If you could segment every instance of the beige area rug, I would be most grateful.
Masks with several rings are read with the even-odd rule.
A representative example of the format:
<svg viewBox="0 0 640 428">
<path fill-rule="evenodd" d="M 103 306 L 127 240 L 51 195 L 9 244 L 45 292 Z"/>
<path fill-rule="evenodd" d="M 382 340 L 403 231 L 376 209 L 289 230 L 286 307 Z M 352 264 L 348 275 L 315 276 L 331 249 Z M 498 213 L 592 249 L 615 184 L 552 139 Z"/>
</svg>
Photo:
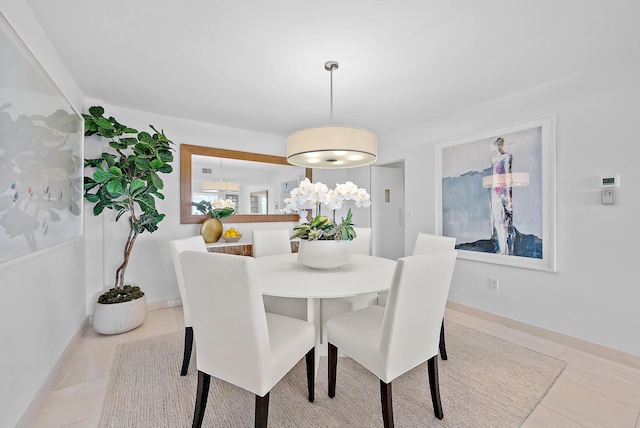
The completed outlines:
<svg viewBox="0 0 640 428">
<path fill-rule="evenodd" d="M 425 363 L 393 381 L 393 401 L 396 427 L 457 427 L 490 428 L 520 426 L 553 384 L 567 363 L 449 321 L 446 325 L 448 361 L 439 361 L 440 384 L 444 415 L 441 421 L 434 418 Z M 101 427 L 191 427 L 198 374 L 193 359 L 187 377 L 179 377 L 183 348 L 183 332 L 177 332 L 120 345 L 117 350 L 102 417 Z M 382 426 L 378 379 L 349 358 L 339 358 L 336 398 L 327 398 L 327 360 L 323 357 L 320 362 L 314 403 L 307 402 L 304 358 L 270 393 L 269 427 L 371 427 Z M 254 395 L 213 377 L 203 427 L 249 427 L 254 425 Z"/>
</svg>

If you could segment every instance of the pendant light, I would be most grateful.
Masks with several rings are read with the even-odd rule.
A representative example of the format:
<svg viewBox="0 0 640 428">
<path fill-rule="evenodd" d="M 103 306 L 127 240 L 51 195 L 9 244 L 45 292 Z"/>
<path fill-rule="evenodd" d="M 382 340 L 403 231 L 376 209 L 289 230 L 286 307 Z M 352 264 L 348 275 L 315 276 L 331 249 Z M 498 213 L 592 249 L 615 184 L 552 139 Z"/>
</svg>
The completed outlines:
<svg viewBox="0 0 640 428">
<path fill-rule="evenodd" d="M 238 183 L 222 181 L 222 158 L 220 158 L 220 181 L 204 181 L 202 184 L 202 192 L 238 192 L 240 187 Z"/>
<path fill-rule="evenodd" d="M 320 126 L 298 130 L 289 135 L 287 142 L 287 159 L 289 163 L 298 166 L 310 168 L 349 168 L 369 165 L 377 160 L 377 138 L 375 133 L 366 129 L 347 126 L 333 126 L 333 71 L 338 69 L 338 63 L 334 61 L 327 61 L 324 68 L 331 73 L 330 122 L 329 126 Z"/>
</svg>

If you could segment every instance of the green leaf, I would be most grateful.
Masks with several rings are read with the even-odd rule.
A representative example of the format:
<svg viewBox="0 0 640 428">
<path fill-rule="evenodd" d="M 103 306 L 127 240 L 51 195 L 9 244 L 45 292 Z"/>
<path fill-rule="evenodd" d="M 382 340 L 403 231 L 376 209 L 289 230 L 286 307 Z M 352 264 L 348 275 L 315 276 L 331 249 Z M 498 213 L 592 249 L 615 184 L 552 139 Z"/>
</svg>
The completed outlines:
<svg viewBox="0 0 640 428">
<path fill-rule="evenodd" d="M 99 201 L 99 197 L 97 195 L 93 194 L 85 194 L 85 199 L 90 202 L 92 203 L 96 203 Z"/>
<path fill-rule="evenodd" d="M 138 140 L 149 144 L 154 144 L 155 141 L 149 133 L 143 131 L 138 134 Z"/>
<path fill-rule="evenodd" d="M 125 144 L 128 145 L 133 145 L 137 144 L 138 140 L 136 138 L 126 137 L 120 139 L 120 142 Z"/>
<path fill-rule="evenodd" d="M 150 170 L 149 164 L 150 164 L 149 160 L 145 158 L 139 156 L 135 158 L 135 166 L 139 169 L 143 171 L 147 171 Z"/>
<path fill-rule="evenodd" d="M 163 166 L 163 162 L 162 161 L 158 159 L 155 159 L 151 161 L 150 164 L 151 167 L 157 170 Z"/>
<path fill-rule="evenodd" d="M 107 183 L 106 187 L 108 192 L 114 194 L 122 193 L 121 192 L 123 187 L 121 182 L 119 181 L 121 180 L 112 180 Z"/>
<path fill-rule="evenodd" d="M 97 120 L 97 123 L 99 127 L 107 130 L 114 130 L 115 128 L 111 122 L 107 119 L 103 117 L 99 117 Z"/>
<path fill-rule="evenodd" d="M 163 188 L 163 182 L 161 178 L 154 172 L 152 171 L 150 175 L 152 183 L 156 188 L 157 189 L 159 190 Z"/>
<path fill-rule="evenodd" d="M 115 141 L 111 141 L 110 143 L 109 141 L 109 146 L 115 149 L 122 150 L 126 149 L 128 146 L 125 144 Z"/>
<path fill-rule="evenodd" d="M 136 179 L 132 181 L 130 185 L 130 192 L 132 192 L 132 193 L 141 188 L 145 187 L 146 183 L 144 181 L 137 179 Z"/>
<path fill-rule="evenodd" d="M 122 173 L 121 169 L 115 166 L 111 166 L 108 171 L 112 174 L 118 177 L 122 177 Z"/>
<path fill-rule="evenodd" d="M 104 205 L 100 204 L 96 204 L 93 209 L 93 214 L 96 216 L 100 214 L 101 214 L 105 207 Z"/>
<path fill-rule="evenodd" d="M 165 173 L 170 173 L 173 171 L 173 167 L 172 169 L 171 165 L 165 163 L 163 166 L 158 169 L 158 172 Z"/>
<path fill-rule="evenodd" d="M 109 180 L 114 177 L 108 172 L 101 170 L 96 170 L 93 175 L 93 179 L 98 183 L 103 183 L 109 181 Z"/>
<path fill-rule="evenodd" d="M 126 127 L 124 130 L 125 133 L 133 134 L 137 134 L 138 132 L 137 130 L 129 127 Z"/>
<path fill-rule="evenodd" d="M 102 116 L 104 113 L 104 108 L 100 106 L 93 106 L 89 108 L 89 113 L 93 116 L 97 118 Z"/>
</svg>

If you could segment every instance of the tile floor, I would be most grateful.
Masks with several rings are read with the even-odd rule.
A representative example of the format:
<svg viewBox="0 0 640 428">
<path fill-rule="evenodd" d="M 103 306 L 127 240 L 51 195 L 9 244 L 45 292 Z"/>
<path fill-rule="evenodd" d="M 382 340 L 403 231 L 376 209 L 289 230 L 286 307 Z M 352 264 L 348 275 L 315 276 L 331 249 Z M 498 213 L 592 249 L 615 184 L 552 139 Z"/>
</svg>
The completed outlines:
<svg viewBox="0 0 640 428">
<path fill-rule="evenodd" d="M 640 369 L 630 367 L 583 352 L 492 322 L 448 308 L 446 318 L 514 343 L 566 361 L 568 365 L 557 381 L 523 425 L 524 428 L 534 428 L 591 427 L 640 428 Z M 116 346 L 121 343 L 183 329 L 183 319 L 181 307 L 150 311 L 144 324 L 136 330 L 118 336 L 103 336 L 96 333 L 88 326 L 74 349 L 72 358 L 67 364 L 39 412 L 35 427 L 75 427 L 89 428 L 98 426 L 115 353 Z"/>
</svg>

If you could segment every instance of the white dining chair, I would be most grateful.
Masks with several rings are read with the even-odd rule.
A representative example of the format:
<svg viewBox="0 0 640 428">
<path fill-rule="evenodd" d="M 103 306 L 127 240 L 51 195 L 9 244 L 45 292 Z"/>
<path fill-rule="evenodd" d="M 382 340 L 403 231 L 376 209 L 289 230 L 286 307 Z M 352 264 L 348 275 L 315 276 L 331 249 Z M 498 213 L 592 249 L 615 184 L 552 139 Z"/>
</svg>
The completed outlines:
<svg viewBox="0 0 640 428">
<path fill-rule="evenodd" d="M 289 231 L 285 229 L 280 229 L 278 230 L 256 230 L 252 231 L 252 253 L 253 257 L 259 257 L 277 254 L 291 253 L 291 247 Z"/>
<path fill-rule="evenodd" d="M 305 321 L 265 312 L 254 258 L 225 254 L 187 251 L 180 254 L 186 292 L 190 305 L 196 344 L 196 363 L 198 371 L 198 380 L 194 413 L 193 427 L 201 427 L 204 418 L 211 376 L 230 383 L 255 394 L 255 427 L 267 427 L 270 390 L 306 355 L 307 394 L 310 402 L 314 401 L 314 363 L 315 329 L 313 325 Z"/>
<path fill-rule="evenodd" d="M 428 254 L 446 251 L 450 251 L 455 249 L 456 238 L 452 237 L 443 236 L 424 233 L 419 233 L 417 237 L 413 252 L 413 255 L 424 254 Z M 445 333 L 444 318 L 441 325 L 440 340 L 439 346 L 441 359 L 445 360 L 448 359 L 446 348 Z M 377 300 L 377 304 L 385 307 L 388 296 L 388 292 L 378 293 Z"/>
<path fill-rule="evenodd" d="M 438 377 L 438 355 L 439 333 L 456 259 L 456 250 L 438 253 L 411 256 L 398 259 L 385 308 L 376 305 L 339 315 L 327 321 L 328 355 L 328 395 L 333 399 L 336 395 L 338 349 L 344 352 L 379 378 L 384 427 L 393 427 L 392 380 L 421 364 L 427 362 L 428 374 L 434 414 L 440 420 L 443 416 Z"/>
<path fill-rule="evenodd" d="M 376 304 L 377 300 L 377 293 L 367 293 L 354 296 L 327 300 L 322 302 L 322 307 L 323 319 L 329 319 L 335 315 Z M 352 254 L 368 255 L 372 255 L 372 228 L 365 228 L 353 227 L 357 237 L 350 242 L 350 249 Z"/>
<path fill-rule="evenodd" d="M 183 360 L 180 375 L 185 376 L 188 372 L 189 363 L 192 351 L 193 343 L 193 333 L 191 317 L 189 305 L 185 292 L 183 274 L 179 254 L 184 251 L 194 251 L 207 252 L 206 244 L 202 236 L 198 235 L 192 237 L 170 241 L 170 246 L 174 268 L 176 275 L 183 310 L 185 330 L 185 334 Z"/>
<path fill-rule="evenodd" d="M 280 229 L 276 230 L 254 230 L 252 233 L 252 253 L 253 257 L 262 257 L 271 255 L 291 253 L 290 231 L 285 229 Z M 270 296 L 263 296 L 263 301 L 267 312 L 294 317 L 300 319 L 306 319 L 306 301 L 303 299 L 298 299 Z"/>
</svg>

